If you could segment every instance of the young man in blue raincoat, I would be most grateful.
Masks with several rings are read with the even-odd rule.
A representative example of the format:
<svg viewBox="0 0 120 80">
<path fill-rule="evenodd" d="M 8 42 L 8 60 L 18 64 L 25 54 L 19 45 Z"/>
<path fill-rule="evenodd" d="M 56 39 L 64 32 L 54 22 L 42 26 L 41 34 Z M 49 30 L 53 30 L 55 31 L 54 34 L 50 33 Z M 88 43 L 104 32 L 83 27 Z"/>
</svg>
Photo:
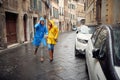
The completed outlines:
<svg viewBox="0 0 120 80">
<path fill-rule="evenodd" d="M 47 36 L 48 32 L 47 27 L 45 25 L 45 21 L 44 23 L 45 20 L 42 16 L 37 24 L 35 24 L 34 28 L 35 26 L 35 32 L 33 42 L 32 42 L 35 47 L 35 53 L 34 51 L 35 56 L 38 50 L 39 46 L 41 46 L 41 55 L 40 60 L 43 61 L 44 61 L 44 58 L 43 53 L 44 47 L 48 46 L 47 45 L 45 37 L 46 34 Z"/>
</svg>

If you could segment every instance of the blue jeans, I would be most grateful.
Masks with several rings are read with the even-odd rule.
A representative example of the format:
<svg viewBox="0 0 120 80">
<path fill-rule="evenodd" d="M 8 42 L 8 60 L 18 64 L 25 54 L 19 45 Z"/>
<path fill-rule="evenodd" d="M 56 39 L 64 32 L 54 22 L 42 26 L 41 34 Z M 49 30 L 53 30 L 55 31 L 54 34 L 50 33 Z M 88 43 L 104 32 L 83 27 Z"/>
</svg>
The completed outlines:
<svg viewBox="0 0 120 80">
<path fill-rule="evenodd" d="M 48 44 L 48 50 L 54 50 L 54 44 Z"/>
</svg>

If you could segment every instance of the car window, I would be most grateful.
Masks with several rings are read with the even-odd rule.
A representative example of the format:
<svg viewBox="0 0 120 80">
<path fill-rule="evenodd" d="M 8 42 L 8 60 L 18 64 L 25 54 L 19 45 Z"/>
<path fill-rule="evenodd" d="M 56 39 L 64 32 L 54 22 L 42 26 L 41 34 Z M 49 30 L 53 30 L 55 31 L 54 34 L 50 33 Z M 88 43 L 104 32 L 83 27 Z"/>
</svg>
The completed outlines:
<svg viewBox="0 0 120 80">
<path fill-rule="evenodd" d="M 100 50 L 101 45 L 103 45 L 107 37 L 107 30 L 106 29 L 102 29 L 97 38 L 94 45 L 95 48 L 99 48 Z"/>
<path fill-rule="evenodd" d="M 89 27 L 89 34 L 93 34 L 95 30 L 95 27 Z"/>
<path fill-rule="evenodd" d="M 78 31 L 84 34 L 89 34 L 89 30 L 88 26 L 84 25 L 81 25 L 79 29 L 78 27 L 79 30 Z"/>
<path fill-rule="evenodd" d="M 114 46 L 115 58 L 114 56 L 115 60 L 115 64 L 120 66 L 120 29 L 115 29 L 117 30 L 113 30 L 113 35 L 114 39 L 113 37 Z"/>
</svg>

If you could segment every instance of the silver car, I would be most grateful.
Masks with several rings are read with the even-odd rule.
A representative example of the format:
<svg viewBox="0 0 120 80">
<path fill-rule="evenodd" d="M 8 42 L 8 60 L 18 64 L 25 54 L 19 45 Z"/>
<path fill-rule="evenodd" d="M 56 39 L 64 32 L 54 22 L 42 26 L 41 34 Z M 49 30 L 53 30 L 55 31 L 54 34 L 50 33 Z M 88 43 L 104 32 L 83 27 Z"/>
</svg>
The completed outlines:
<svg viewBox="0 0 120 80">
<path fill-rule="evenodd" d="M 88 44 L 88 40 L 91 38 L 93 31 L 94 33 L 95 27 L 97 25 L 89 25 L 88 27 L 89 31 L 88 29 L 89 32 L 86 31 L 86 27 L 85 29 L 84 27 L 85 30 L 81 29 L 84 31 L 80 31 L 79 28 L 76 33 L 75 46 L 75 56 L 77 56 L 77 58 L 80 54 L 84 55 L 85 54 L 85 50 Z"/>
<path fill-rule="evenodd" d="M 103 25 L 97 28 L 95 32 L 93 34 L 91 38 L 88 42 L 88 45 L 85 51 L 86 55 L 85 53 L 87 67 L 90 80 L 120 80 L 120 25 L 118 24 L 114 25 L 111 26 L 113 27 L 109 26 Z"/>
</svg>

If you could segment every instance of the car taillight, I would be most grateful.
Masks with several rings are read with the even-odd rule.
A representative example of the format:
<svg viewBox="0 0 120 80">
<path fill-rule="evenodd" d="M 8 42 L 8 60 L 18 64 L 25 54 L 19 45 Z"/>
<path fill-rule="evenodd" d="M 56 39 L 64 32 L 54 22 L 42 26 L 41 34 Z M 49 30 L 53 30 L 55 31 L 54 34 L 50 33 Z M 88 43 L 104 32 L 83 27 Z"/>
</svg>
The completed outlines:
<svg viewBox="0 0 120 80">
<path fill-rule="evenodd" d="M 77 38 L 78 41 L 82 43 L 87 44 L 88 42 L 88 40 L 84 40 Z"/>
</svg>

